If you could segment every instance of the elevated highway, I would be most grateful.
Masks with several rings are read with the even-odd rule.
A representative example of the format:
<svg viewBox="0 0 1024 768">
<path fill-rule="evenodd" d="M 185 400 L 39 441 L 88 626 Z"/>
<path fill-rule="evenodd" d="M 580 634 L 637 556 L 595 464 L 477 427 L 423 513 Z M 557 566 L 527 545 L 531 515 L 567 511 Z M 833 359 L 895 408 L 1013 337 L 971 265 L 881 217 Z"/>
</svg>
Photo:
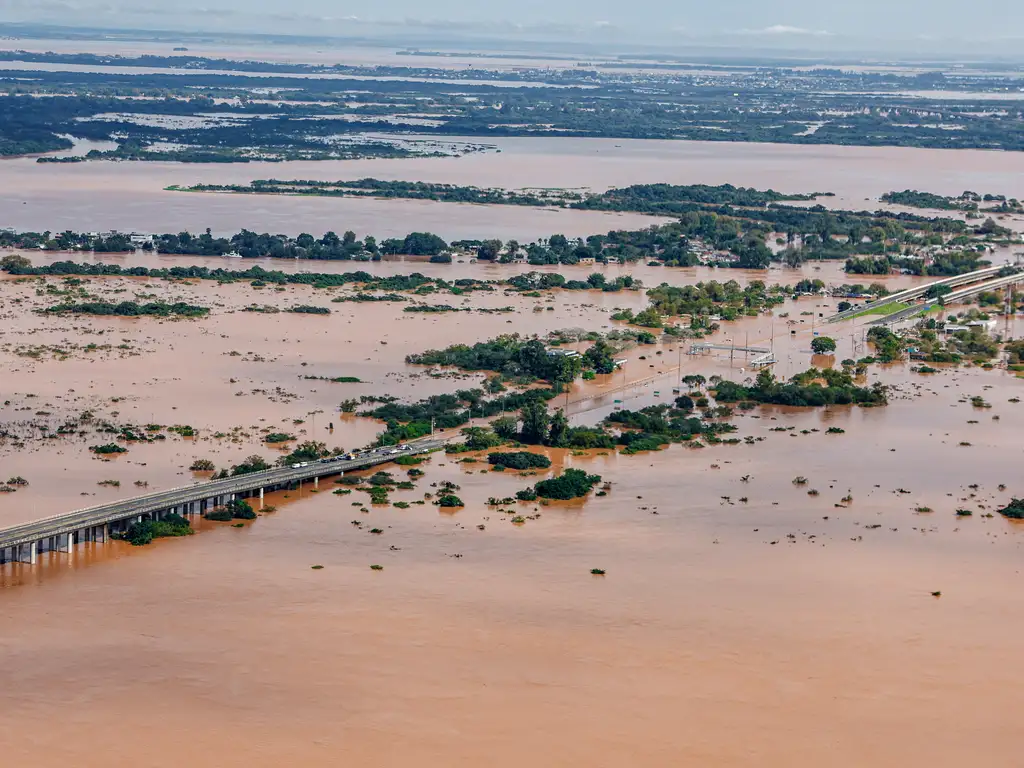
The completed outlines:
<svg viewBox="0 0 1024 768">
<path fill-rule="evenodd" d="M 857 308 L 838 313 L 826 319 L 828 323 L 837 322 L 855 317 L 863 313 L 895 304 L 915 300 L 922 297 L 933 287 L 944 286 L 955 288 L 976 283 L 996 275 L 1005 265 L 985 268 L 961 275 L 944 278 L 919 286 L 894 293 L 873 302 L 868 303 Z"/>
<path fill-rule="evenodd" d="M 0 528 L 0 562 L 18 562 L 34 564 L 40 552 L 57 550 L 70 553 L 78 543 L 106 541 L 110 533 L 126 529 L 131 523 L 145 519 L 158 519 L 172 512 L 184 516 L 196 515 L 237 498 L 258 495 L 261 500 L 266 491 L 308 481 L 318 484 L 320 478 L 368 468 L 391 462 L 398 458 L 426 453 L 443 447 L 446 441 L 430 439 L 399 447 L 387 448 L 361 454 L 348 459 L 338 457 L 217 480 L 148 494 L 17 525 Z"/>
<path fill-rule="evenodd" d="M 941 304 L 945 306 L 957 303 L 986 291 L 993 291 L 1024 282 L 1024 272 L 1013 275 L 1007 276 L 984 282 L 975 284 L 956 290 L 941 297 Z M 940 300 L 935 299 L 871 321 L 868 325 L 894 325 L 902 321 L 926 312 L 940 305 Z"/>
</svg>

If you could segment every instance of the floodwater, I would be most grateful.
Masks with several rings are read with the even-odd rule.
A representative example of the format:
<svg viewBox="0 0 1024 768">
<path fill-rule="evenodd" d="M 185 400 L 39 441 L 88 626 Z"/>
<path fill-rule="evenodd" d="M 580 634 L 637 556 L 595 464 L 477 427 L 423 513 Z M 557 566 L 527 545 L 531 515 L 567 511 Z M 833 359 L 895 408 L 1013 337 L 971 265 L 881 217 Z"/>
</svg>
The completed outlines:
<svg viewBox="0 0 1024 768">
<path fill-rule="evenodd" d="M 72 164 L 38 164 L 28 157 L 0 161 L 0 225 L 22 229 L 156 231 L 202 230 L 209 227 L 219 234 L 231 234 L 243 228 L 292 234 L 347 230 L 386 238 L 428 229 L 448 239 L 514 238 L 526 242 L 558 232 L 573 236 L 653 225 L 663 219 L 639 215 L 498 206 L 461 205 L 423 201 L 182 193 L 164 190 L 168 185 L 243 184 L 258 178 L 340 180 L 368 177 L 511 188 L 583 188 L 597 191 L 636 183 L 731 184 L 790 192 L 834 192 L 836 197 L 821 200 L 832 208 L 875 210 L 883 193 L 910 188 L 955 196 L 966 190 L 1024 198 L 1024 153 L 888 148 L 562 138 L 510 138 L 486 141 L 501 152 L 480 152 L 461 157 L 212 165 L 151 162 L 91 162 Z M 1006 217 L 1001 223 L 1021 230 L 1021 217 Z M 479 137 L 446 137 L 445 141 L 481 142 Z"/>
<path fill-rule="evenodd" d="M 1019 766 L 1024 679 L 1018 660 L 1024 613 L 1020 568 L 1024 528 L 991 513 L 1021 495 L 1022 381 L 1003 370 L 957 369 L 925 377 L 901 366 L 873 366 L 868 377 L 896 387 L 885 409 L 760 409 L 735 417 L 739 435 L 764 441 L 630 456 L 551 453 L 555 468 L 582 467 L 613 484 L 607 496 L 553 506 L 515 505 L 525 524 L 487 504 L 538 480 L 434 455 L 414 490 L 392 494 L 411 507 L 358 507 L 330 481 L 267 498 L 278 509 L 239 529 L 202 522 L 197 536 L 136 549 L 116 543 L 45 556 L 38 567 L 0 565 L 0 741 L 9 760 L 32 766 L 324 766 L 744 766 L 785 767 Z M 405 303 L 330 303 L 349 291 L 113 278 L 85 280 L 88 293 L 110 300 L 180 299 L 211 307 L 210 317 L 193 321 L 42 316 L 32 311 L 60 302 L 64 281 L 0 281 L 0 359 L 5 383 L 0 427 L 26 440 L 0 439 L 0 479 L 23 476 L 30 485 L 0 496 L 0 526 L 204 479 L 187 470 L 196 457 L 227 466 L 253 454 L 278 455 L 259 440 L 265 428 L 348 448 L 368 443 L 384 425 L 338 413 L 341 400 L 386 392 L 408 401 L 477 384 L 481 376 L 436 376 L 404 362 L 407 354 L 455 343 L 563 328 L 611 331 L 613 311 L 645 306 L 643 292 L 417 297 L 472 310 L 440 314 L 404 314 Z M 425 228 L 445 236 L 531 239 L 558 231 L 579 235 L 658 222 L 651 217 L 414 202 L 200 195 L 164 192 L 166 184 L 245 182 L 260 177 L 420 179 L 492 186 L 606 187 L 640 182 L 725 183 L 791 191 L 835 191 L 834 206 L 871 208 L 885 190 L 911 188 L 958 195 L 964 188 L 1024 197 L 1021 155 L 900 149 L 509 138 L 495 152 L 462 158 L 225 166 L 112 163 L 37 165 L 27 158 L 0 162 L 0 223 L 21 229 L 279 231 L 353 230 L 383 237 Z M 592 424 L 614 410 L 670 401 L 680 371 L 742 379 L 753 375 L 743 355 L 689 356 L 688 344 L 629 349 L 623 372 L 576 385 L 566 399 L 573 424 Z M 808 352 L 815 332 L 838 339 L 838 359 L 868 355 L 862 321 L 821 328 L 835 302 L 805 297 L 768 315 L 724 325 L 715 342 L 775 347 L 779 377 L 831 362 Z M 648 286 L 702 280 L 868 282 L 827 264 L 767 273 L 626 266 L 561 268 L 569 276 L 633 274 Z M 86 410 L 118 424 L 191 424 L 199 436 L 137 445 L 109 462 L 87 449 L 110 438 L 97 432 L 53 441 L 37 437 Z M 268 269 L 499 278 L 531 267 L 478 264 L 434 265 L 402 259 L 377 263 L 256 261 Z M 253 266 L 253 261 L 141 255 L 72 257 L 133 265 Z M 445 480 L 457 483 L 466 507 L 452 514 L 414 503 Z M 330 316 L 242 312 L 252 304 L 330 306 Z M 305 376 L 358 376 L 363 384 L 335 384 Z M 911 285 L 915 278 L 893 277 L 890 288 Z M 972 407 L 976 394 L 993 408 Z"/>
<path fill-rule="evenodd" d="M 507 497 L 536 480 L 435 454 L 413 491 L 396 491 L 392 501 L 416 502 L 446 479 L 459 485 L 465 508 L 444 514 L 430 504 L 360 509 L 330 481 L 267 498 L 278 509 L 239 529 L 202 522 L 198 536 L 135 549 L 117 543 L 46 556 L 40 567 L 0 566 L 0 738 L 9 759 L 37 766 L 264 766 L 411 765 L 780 766 L 1019 766 L 1017 714 L 1024 702 L 1017 638 L 1024 627 L 1019 567 L 1024 528 L 989 513 L 1020 493 L 1021 381 L 1004 371 L 948 370 L 928 378 L 895 366 L 873 367 L 868 376 L 897 386 L 883 409 L 760 409 L 735 418 L 739 435 L 765 439 L 752 445 L 682 448 L 635 456 L 551 454 L 555 467 L 579 466 L 611 483 L 608 496 L 549 506 L 514 504 L 522 526 L 486 499 Z M 423 301 L 468 306 L 474 311 L 412 316 L 399 304 L 329 303 L 344 291 L 114 278 L 85 281 L 89 293 L 108 299 L 185 299 L 214 309 L 197 321 L 48 317 L 30 311 L 59 301 L 37 281 L 0 280 L 0 351 L 8 384 L 0 419 L 7 430 L 88 410 L 119 423 L 192 424 L 199 437 L 137 446 L 109 463 L 92 457 L 86 448 L 104 436 L 0 445 L 1 470 L 31 483 L 0 498 L 0 522 L 8 524 L 107 500 L 197 480 L 186 468 L 198 456 L 226 465 L 252 453 L 274 456 L 258 439 L 263 426 L 350 447 L 370 440 L 381 425 L 336 412 L 339 400 L 380 391 L 411 399 L 468 386 L 480 377 L 435 378 L 404 362 L 406 354 L 455 342 L 473 343 L 503 332 L 542 333 L 554 328 L 611 329 L 610 311 L 644 306 L 643 293 L 562 293 L 537 299 L 491 294 L 427 296 Z M 751 374 L 740 357 L 693 357 L 671 344 L 629 350 L 623 373 L 581 384 L 568 395 L 573 423 L 593 423 L 621 400 L 627 409 L 669 400 L 678 370 L 743 379 Z M 718 342 L 775 344 L 781 377 L 820 363 L 806 348 L 834 301 L 807 298 L 722 329 Z M 633 273 L 649 284 L 765 275 L 636 266 Z M 847 324 L 827 330 L 839 340 L 839 356 L 864 356 L 863 326 Z M 251 304 L 330 306 L 330 316 L 242 313 Z M 302 265 L 305 269 L 412 272 L 413 262 Z M 837 266 L 768 275 L 769 282 L 795 282 L 801 275 L 841 281 Z M 494 276 L 495 265 L 448 266 L 465 276 Z M 332 384 L 305 376 L 358 375 L 366 384 Z M 992 409 L 972 408 L 970 395 L 983 395 Z M 515 313 L 480 313 L 508 305 Z"/>
</svg>

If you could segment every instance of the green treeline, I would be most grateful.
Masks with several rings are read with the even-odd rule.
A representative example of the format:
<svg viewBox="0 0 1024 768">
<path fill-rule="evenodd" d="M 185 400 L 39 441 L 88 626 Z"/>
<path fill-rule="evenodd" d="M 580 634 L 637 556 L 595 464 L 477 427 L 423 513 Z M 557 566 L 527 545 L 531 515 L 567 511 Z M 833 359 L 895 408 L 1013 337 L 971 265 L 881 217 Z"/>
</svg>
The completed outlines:
<svg viewBox="0 0 1024 768">
<path fill-rule="evenodd" d="M 276 285 L 298 284 L 319 287 L 338 287 L 357 284 L 365 286 L 369 290 L 412 291 L 427 286 L 461 290 L 488 289 L 487 283 L 471 279 L 460 279 L 450 282 L 427 277 L 418 273 L 385 277 L 377 277 L 363 271 L 339 273 L 289 273 L 269 270 L 256 266 L 243 270 L 212 269 L 200 266 L 160 268 L 124 267 L 114 264 L 80 263 L 62 261 L 34 267 L 26 258 L 11 255 L 0 261 L 0 265 L 8 274 L 28 276 L 109 276 L 146 277 L 169 279 L 206 279 L 224 282 L 239 281 L 250 281 Z"/>
<path fill-rule="evenodd" d="M 126 301 L 118 303 L 97 301 L 75 304 L 65 304 L 52 306 L 42 311 L 49 313 L 62 314 L 82 314 L 104 316 L 138 317 L 145 316 L 170 317 L 202 317 L 209 313 L 209 308 L 189 304 L 182 302 L 171 303 L 153 302 L 142 304 L 132 301 Z"/>
<path fill-rule="evenodd" d="M 957 251 L 953 252 L 937 254 L 927 262 L 921 258 L 909 258 L 897 256 L 890 256 L 847 259 L 844 270 L 850 274 L 885 275 L 895 270 L 904 271 L 914 275 L 943 277 L 965 274 L 990 266 L 991 262 L 983 259 L 978 251 Z"/>
<path fill-rule="evenodd" d="M 772 190 L 762 191 L 725 184 L 716 186 L 655 184 L 635 185 L 625 188 L 585 194 L 576 191 L 555 189 L 539 191 L 501 189 L 427 182 L 393 181 L 364 178 L 349 181 L 291 180 L 253 180 L 247 185 L 198 184 L 187 188 L 171 187 L 185 191 L 269 194 L 290 194 L 339 197 L 371 197 L 426 200 L 463 203 L 538 206 L 568 206 L 584 209 L 623 210 L 669 215 L 675 215 L 694 208 L 678 208 L 679 204 L 690 203 L 701 205 L 728 205 L 742 207 L 763 207 L 769 203 L 788 201 L 810 201 L 832 193 L 786 194 Z"/>
<path fill-rule="evenodd" d="M 567 202 L 580 199 L 581 195 L 555 191 L 549 194 L 428 182 L 386 181 L 368 178 L 358 180 L 329 182 L 313 180 L 255 180 L 246 185 L 238 184 L 230 185 L 200 184 L 180 189 L 197 192 L 223 192 L 257 194 L 281 194 L 330 197 L 367 197 L 396 199 L 432 200 L 437 202 L 532 206 L 561 206 Z"/>
<path fill-rule="evenodd" d="M 901 192 L 892 191 L 882 195 L 881 200 L 884 202 L 918 208 L 942 210 L 959 210 L 971 213 L 981 210 L 986 212 L 1005 213 L 1020 211 L 1023 205 L 1017 198 L 1007 199 L 1006 195 L 990 194 L 981 194 L 967 190 L 958 197 L 946 196 L 915 190 L 905 190 Z M 980 209 L 980 203 L 993 203 L 990 207 Z"/>
<path fill-rule="evenodd" d="M 855 386 L 850 372 L 832 369 L 819 370 L 811 369 L 794 377 L 788 382 L 779 382 L 768 368 L 761 369 L 753 386 L 745 386 L 729 381 L 720 381 L 715 388 L 715 400 L 724 403 L 748 402 L 800 407 L 855 404 L 868 406 L 883 405 L 887 403 L 886 387 L 878 383 L 869 388 Z"/>
</svg>

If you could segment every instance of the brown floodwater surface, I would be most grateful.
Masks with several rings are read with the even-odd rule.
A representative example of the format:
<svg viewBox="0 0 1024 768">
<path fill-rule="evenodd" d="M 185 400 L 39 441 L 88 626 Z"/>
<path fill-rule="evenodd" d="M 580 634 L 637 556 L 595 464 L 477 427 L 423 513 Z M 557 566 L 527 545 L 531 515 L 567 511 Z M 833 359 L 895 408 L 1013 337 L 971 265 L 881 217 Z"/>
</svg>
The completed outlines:
<svg viewBox="0 0 1024 768">
<path fill-rule="evenodd" d="M 92 162 L 73 164 L 38 164 L 31 158 L 0 160 L 0 225 L 23 230 L 131 231 L 162 232 L 213 230 L 217 235 L 232 234 L 243 228 L 292 234 L 351 230 L 381 238 L 428 229 L 450 240 L 497 237 L 527 242 L 559 232 L 573 237 L 653 225 L 662 219 L 634 214 L 437 203 L 426 201 L 205 194 L 165 191 L 170 184 L 245 184 L 258 178 L 344 179 L 373 178 L 511 188 L 585 188 L 597 191 L 637 183 L 732 184 L 793 193 L 832 192 L 837 196 L 822 200 L 832 208 L 876 210 L 879 196 L 891 190 L 914 188 L 956 196 L 966 189 L 1023 198 L 1024 158 L 1017 153 L 876 147 L 817 146 L 675 141 L 556 138 L 509 138 L 485 142 L 501 150 L 460 157 L 232 164 L 183 164 L 152 162 Z M 1000 223 L 1019 229 L 1024 227 L 1019 217 L 1009 217 Z M 446 137 L 445 141 L 481 142 L 474 137 Z"/>
<path fill-rule="evenodd" d="M 486 471 L 486 461 L 433 455 L 413 489 L 390 494 L 410 507 L 371 506 L 362 492 L 336 495 L 333 480 L 266 497 L 275 510 L 240 528 L 199 521 L 197 535 L 136 548 L 117 542 L 46 555 L 38 566 L 0 565 L 0 743 L 9 762 L 43 768 L 337 766 L 760 766 L 784 768 L 1020 765 L 1018 713 L 1024 701 L 1018 637 L 1024 629 L 1021 563 L 1024 527 L 993 513 L 1024 491 L 1021 478 L 1024 382 L 1002 369 L 949 368 L 928 377 L 897 365 L 871 367 L 866 381 L 893 385 L 886 408 L 758 409 L 732 417 L 745 443 L 637 454 L 548 452 L 555 466 L 534 476 Z M 511 333 L 542 334 L 557 328 L 611 331 L 613 311 L 646 305 L 644 292 L 557 292 L 534 298 L 501 292 L 419 297 L 472 310 L 437 314 L 403 313 L 404 303 L 331 303 L 349 290 L 117 278 L 84 279 L 88 295 L 107 300 L 182 300 L 212 308 L 199 320 L 54 316 L 34 312 L 63 300 L 64 280 L 0 280 L 1 428 L 20 437 L 0 439 L 0 479 L 22 475 L 30 484 L 0 496 L 0 526 L 204 479 L 186 469 L 198 457 L 226 466 L 252 454 L 280 455 L 259 441 L 265 427 L 350 448 L 368 443 L 384 425 L 337 411 L 341 400 L 385 392 L 409 401 L 478 384 L 482 376 L 433 375 L 404 361 L 409 353 Z M 671 401 L 681 371 L 743 380 L 753 375 L 743 355 L 690 356 L 675 342 L 629 349 L 623 372 L 576 384 L 566 396 L 573 424 L 593 424 L 613 410 Z M 836 301 L 807 296 L 763 316 L 723 324 L 717 343 L 774 345 L 780 378 L 832 361 L 808 351 L 815 331 L 838 339 L 838 359 L 867 355 L 864 319 L 821 328 Z M 114 437 L 99 432 L 42 440 L 37 424 L 55 427 L 86 410 L 116 424 L 192 424 L 198 437 L 137 444 L 111 462 L 95 458 L 87 448 Z M 636 266 L 601 268 L 610 277 L 625 271 L 651 285 L 713 279 L 794 283 L 802 276 L 847 283 L 836 263 L 768 273 Z M 568 466 L 601 475 L 610 491 L 582 502 L 488 506 Z M 281 269 L 500 278 L 512 268 L 396 261 L 365 264 L 260 262 Z M 330 306 L 328 316 L 242 312 L 251 304 Z M 428 497 L 443 480 L 456 483 L 464 508 L 441 513 Z M 196 264 L 196 258 L 137 256 L 99 260 L 146 266 Z M 335 384 L 305 376 L 358 376 L 360 384 Z M 241 269 L 251 263 L 219 258 L 200 263 Z M 1000 330 L 1019 338 L 1024 325 L 1000 321 Z M 594 268 L 564 269 L 581 278 Z M 32 254 L 38 262 L 65 254 Z"/>
</svg>

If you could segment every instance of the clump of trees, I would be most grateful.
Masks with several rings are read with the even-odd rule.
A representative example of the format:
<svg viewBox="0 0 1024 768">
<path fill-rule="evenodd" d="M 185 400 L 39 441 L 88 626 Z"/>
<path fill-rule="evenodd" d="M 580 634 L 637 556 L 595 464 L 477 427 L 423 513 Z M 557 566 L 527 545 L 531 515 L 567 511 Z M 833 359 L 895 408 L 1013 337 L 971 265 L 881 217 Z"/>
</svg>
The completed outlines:
<svg viewBox="0 0 1024 768">
<path fill-rule="evenodd" d="M 234 499 L 221 506 L 208 511 L 203 515 L 207 520 L 227 522 L 236 519 L 243 520 L 251 520 L 256 519 L 257 515 L 251 506 L 245 501 L 241 499 Z"/>
<path fill-rule="evenodd" d="M 229 469 L 225 469 L 218 475 L 218 479 L 229 477 L 245 475 L 268 470 L 273 467 L 264 458 L 258 455 L 251 455 L 239 464 L 233 466 Z"/>
<path fill-rule="evenodd" d="M 664 284 L 647 292 L 652 307 L 660 316 L 699 315 L 719 314 L 724 320 L 732 320 L 742 314 L 753 315 L 784 302 L 786 294 L 779 287 L 768 288 L 763 281 L 751 281 L 745 288 L 733 279 L 725 282 L 711 281 L 684 286 L 672 286 Z"/>
<path fill-rule="evenodd" d="M 552 463 L 548 457 L 538 454 L 524 451 L 503 453 L 497 452 L 488 454 L 488 461 L 491 465 L 515 470 L 546 469 L 550 467 Z"/>
<path fill-rule="evenodd" d="M 297 446 L 292 452 L 278 460 L 279 466 L 292 466 L 296 464 L 318 460 L 332 454 L 328 449 L 325 443 L 316 441 L 305 441 Z M 339 450 L 334 453 L 340 453 Z"/>
<path fill-rule="evenodd" d="M 567 469 L 560 476 L 538 482 L 533 488 L 537 497 L 558 500 L 567 500 L 584 497 L 591 491 L 593 487 L 601 482 L 602 478 L 597 475 L 589 475 L 585 471 L 577 469 Z"/>
<path fill-rule="evenodd" d="M 96 454 L 103 455 L 120 454 L 128 452 L 128 449 L 114 443 L 109 443 L 103 445 L 91 446 L 89 450 Z"/>
<path fill-rule="evenodd" d="M 819 370 L 813 368 L 792 378 L 789 382 L 780 382 L 768 368 L 761 370 L 752 386 L 745 386 L 731 381 L 723 380 L 716 385 L 715 399 L 722 403 L 749 402 L 804 407 L 855 404 L 867 406 L 887 405 L 887 388 L 879 382 L 868 388 L 855 385 L 852 377 L 848 372 L 831 369 Z"/>
<path fill-rule="evenodd" d="M 194 533 L 188 520 L 172 512 L 159 521 L 147 520 L 132 523 L 124 533 L 118 534 L 112 534 L 112 538 L 118 538 L 126 541 L 135 546 L 145 546 L 157 538 L 189 536 Z"/>
<path fill-rule="evenodd" d="M 884 363 L 896 362 L 902 359 L 905 344 L 902 338 L 887 328 L 880 326 L 874 326 L 867 332 L 867 339 L 875 348 L 878 361 Z"/>
<path fill-rule="evenodd" d="M 1024 500 L 1014 498 L 1008 505 L 998 512 L 1005 517 L 1012 519 L 1024 519 Z"/>
<path fill-rule="evenodd" d="M 169 304 L 164 302 L 151 302 L 142 304 L 132 301 L 126 301 L 115 304 L 111 302 L 97 301 L 75 304 L 71 303 L 51 306 L 43 312 L 59 314 L 83 314 L 101 316 L 112 316 L 135 317 L 148 316 L 169 317 L 173 316 L 182 317 L 202 317 L 209 313 L 209 308 L 190 304 L 183 302 L 177 302 Z"/>
<path fill-rule="evenodd" d="M 453 366 L 469 371 L 494 371 L 510 378 L 526 377 L 545 380 L 553 383 L 569 383 L 579 376 L 582 369 L 582 362 L 579 357 L 548 354 L 548 347 L 542 341 L 525 339 L 517 334 L 511 334 L 471 345 L 453 345 L 441 350 L 430 350 L 426 352 L 407 356 L 406 362 L 412 364 Z"/>
<path fill-rule="evenodd" d="M 507 417 L 493 421 L 492 426 L 498 435 L 508 440 L 516 440 L 525 444 L 578 449 L 583 450 L 595 448 L 614 448 L 614 438 L 599 428 L 571 427 L 563 411 L 558 409 L 553 415 L 548 413 L 546 403 L 536 402 L 527 405 L 522 410 L 518 420 L 512 417 Z"/>
</svg>

